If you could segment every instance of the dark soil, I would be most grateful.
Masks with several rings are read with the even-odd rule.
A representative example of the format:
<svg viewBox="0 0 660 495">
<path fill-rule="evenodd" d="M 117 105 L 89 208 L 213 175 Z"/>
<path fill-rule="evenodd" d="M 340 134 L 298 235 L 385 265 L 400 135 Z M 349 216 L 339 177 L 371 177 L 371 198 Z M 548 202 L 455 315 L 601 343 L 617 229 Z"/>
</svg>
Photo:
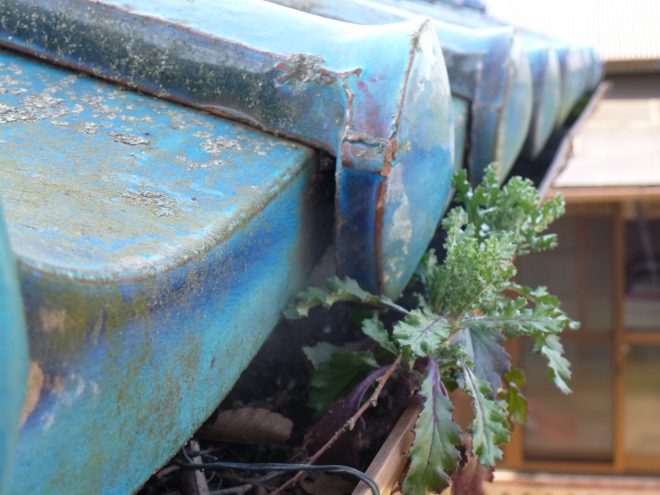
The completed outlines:
<svg viewBox="0 0 660 495">
<path fill-rule="evenodd" d="M 305 462 L 310 454 L 303 449 L 305 436 L 313 425 L 319 420 L 319 416 L 307 406 L 310 367 L 301 348 L 323 341 L 339 345 L 364 339 L 359 327 L 350 321 L 351 308 L 339 306 L 331 311 L 314 311 L 310 319 L 298 321 L 283 321 L 277 326 L 228 395 L 207 422 L 212 422 L 218 412 L 243 407 L 258 407 L 279 413 L 294 422 L 290 440 L 284 445 L 251 444 L 199 441 L 202 450 L 211 450 L 214 457 L 221 461 L 251 463 L 280 462 Z M 196 491 L 185 484 L 190 477 L 176 463 L 182 459 L 178 455 L 147 482 L 138 495 L 184 495 L 201 493 L 222 494 L 267 494 L 293 475 L 283 474 L 226 470 L 215 472 L 206 469 L 204 473 L 210 492 Z M 365 415 L 366 430 L 359 443 L 359 455 L 353 466 L 364 471 L 398 418 L 406 404 L 404 387 L 397 387 L 397 380 L 392 380 L 380 397 L 377 408 L 369 410 Z M 338 494 L 350 493 L 356 484 L 355 478 L 319 473 L 307 475 L 301 484 L 286 493 Z M 329 460 L 350 465 L 353 452 L 347 454 L 343 460 L 341 450 L 336 450 Z"/>
</svg>

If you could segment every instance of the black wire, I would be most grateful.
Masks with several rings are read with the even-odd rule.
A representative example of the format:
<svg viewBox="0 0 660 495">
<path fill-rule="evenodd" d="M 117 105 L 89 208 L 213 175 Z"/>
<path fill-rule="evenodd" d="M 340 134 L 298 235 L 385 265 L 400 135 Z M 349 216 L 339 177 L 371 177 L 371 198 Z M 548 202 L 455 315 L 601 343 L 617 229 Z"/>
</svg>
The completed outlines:
<svg viewBox="0 0 660 495">
<path fill-rule="evenodd" d="M 375 480 L 365 473 L 349 466 L 337 465 L 322 465 L 278 463 L 252 463 L 230 462 L 217 461 L 206 463 L 195 463 L 190 457 L 190 455 L 196 456 L 205 453 L 202 451 L 189 453 L 185 449 L 181 449 L 182 456 L 186 462 L 176 461 L 181 468 L 200 470 L 223 470 L 227 469 L 249 471 L 279 471 L 286 472 L 309 471 L 318 471 L 340 473 L 351 475 L 357 478 L 368 485 L 373 495 L 380 495 L 380 490 Z"/>
</svg>

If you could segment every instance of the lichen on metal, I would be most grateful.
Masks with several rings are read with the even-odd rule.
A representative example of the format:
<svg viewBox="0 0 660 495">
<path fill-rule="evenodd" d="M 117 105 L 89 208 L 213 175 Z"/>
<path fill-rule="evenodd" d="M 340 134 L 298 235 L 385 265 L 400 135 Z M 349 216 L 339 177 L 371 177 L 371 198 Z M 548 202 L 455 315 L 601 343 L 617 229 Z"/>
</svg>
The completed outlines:
<svg viewBox="0 0 660 495">
<path fill-rule="evenodd" d="M 337 156 L 336 215 L 335 240 L 339 271 L 358 279 L 365 287 L 396 296 L 407 282 L 436 227 L 450 192 L 453 155 L 453 140 L 449 88 L 442 53 L 433 28 L 423 20 L 384 26 L 355 26 L 310 15 L 259 1 L 163 0 L 148 3 L 119 0 L 1 0 L 3 15 L 0 19 L 0 43 L 155 94 L 241 120 L 262 129 L 313 145 Z M 395 216 L 407 223 L 410 232 L 388 222 Z"/>
<path fill-rule="evenodd" d="M 502 179 L 506 176 L 518 155 L 525 139 L 532 110 L 532 83 L 528 62 L 517 41 L 511 28 L 503 27 L 484 29 L 469 29 L 446 22 L 433 14 L 432 8 L 420 12 L 434 20 L 434 26 L 438 33 L 447 66 L 452 94 L 469 102 L 470 108 L 470 125 L 467 135 L 468 139 L 465 165 L 473 182 L 478 183 L 481 179 L 486 166 L 494 161 L 499 162 Z M 361 24 L 377 24 L 398 22 L 420 18 L 418 14 L 373 0 L 318 0 L 312 3 L 301 0 L 270 0 L 323 16 Z"/>
<path fill-rule="evenodd" d="M 0 332 L 0 355 L 7 340 L 26 337 L 20 319 L 25 312 L 29 340 L 30 380 L 26 388 L 27 357 L 15 346 L 9 359 L 0 361 L 0 387 L 6 384 L 5 366 L 22 377 L 19 394 L 3 396 L 0 432 L 10 425 L 4 415 L 11 410 L 16 431 L 22 413 L 20 432 L 11 464 L 13 473 L 8 493 L 131 493 L 164 463 L 214 409 L 262 344 L 290 296 L 301 289 L 313 265 L 331 242 L 332 198 L 328 197 L 332 179 L 320 170 L 317 151 L 208 114 L 79 75 L 0 50 L 0 105 L 8 117 L 0 121 L 0 139 L 7 144 L 0 158 L 0 191 L 12 249 L 16 256 L 23 306 L 1 284 L 13 264 L 0 242 L 0 323 L 6 317 L 16 332 Z M 0 437 L 2 448 L 12 448 L 12 442 Z M 0 467 L 5 469 L 9 461 L 2 452 Z"/>
</svg>

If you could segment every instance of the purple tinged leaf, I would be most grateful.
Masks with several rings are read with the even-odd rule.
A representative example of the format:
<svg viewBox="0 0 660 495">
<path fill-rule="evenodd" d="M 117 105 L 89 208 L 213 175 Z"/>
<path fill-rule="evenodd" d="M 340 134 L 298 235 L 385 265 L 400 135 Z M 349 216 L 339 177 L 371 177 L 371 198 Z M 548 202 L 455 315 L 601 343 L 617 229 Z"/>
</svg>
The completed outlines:
<svg viewBox="0 0 660 495">
<path fill-rule="evenodd" d="M 361 405 L 368 390 L 387 370 L 389 366 L 384 366 L 372 372 L 357 385 L 349 395 L 336 401 L 331 405 L 326 413 L 311 429 L 306 443 L 308 451 L 313 454 L 321 448 L 357 411 Z M 359 462 L 358 451 L 359 443 L 364 432 L 364 420 L 360 418 L 353 429 L 344 433 L 326 453 L 319 459 L 319 463 L 336 463 L 357 466 Z"/>
<path fill-rule="evenodd" d="M 410 460 L 410 466 L 403 484 L 403 492 L 407 495 L 425 495 L 431 491 L 440 492 L 449 484 L 450 476 L 458 467 L 460 460 L 460 454 L 455 445 L 461 444 L 460 429 L 453 421 L 452 414 L 453 406 L 444 391 L 437 364 L 434 360 L 429 360 L 426 376 L 422 383 L 420 394 L 425 400 L 424 406 L 418 418 L 414 429 L 415 439 L 409 454 Z"/>
<path fill-rule="evenodd" d="M 511 365 L 510 358 L 507 352 L 500 344 L 503 338 L 499 333 L 487 330 L 476 328 L 465 328 L 454 335 L 453 339 L 453 343 L 459 346 L 473 365 L 473 369 L 477 378 L 487 381 L 490 386 L 491 392 L 492 398 L 502 386 L 502 375 L 509 371 Z"/>
<path fill-rule="evenodd" d="M 482 466 L 474 456 L 470 456 L 467 461 L 461 467 L 452 477 L 451 483 L 452 487 L 452 495 L 485 495 L 486 493 L 483 486 L 484 482 L 492 482 L 493 478 L 493 468 Z"/>
</svg>

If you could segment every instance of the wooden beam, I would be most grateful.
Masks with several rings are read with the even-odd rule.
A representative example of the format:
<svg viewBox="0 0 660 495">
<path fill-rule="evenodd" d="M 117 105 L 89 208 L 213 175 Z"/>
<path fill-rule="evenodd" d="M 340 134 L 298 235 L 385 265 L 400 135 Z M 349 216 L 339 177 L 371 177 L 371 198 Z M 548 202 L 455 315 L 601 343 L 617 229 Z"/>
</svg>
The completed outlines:
<svg viewBox="0 0 660 495">
<path fill-rule="evenodd" d="M 527 460 L 525 463 L 525 469 L 531 471 L 541 471 L 559 473 L 612 473 L 613 469 L 612 463 L 608 462 L 599 463 L 595 462 L 583 462 L 571 460 L 567 461 L 553 461 L 549 460 L 545 461 Z"/>
<path fill-rule="evenodd" d="M 627 344 L 641 344 L 660 345 L 660 329 L 652 329 L 654 330 L 642 331 L 630 331 L 624 330 L 623 339 Z"/>
<path fill-rule="evenodd" d="M 366 473 L 375 480 L 380 488 L 382 495 L 390 495 L 397 486 L 407 462 L 407 454 L 414 439 L 413 429 L 422 406 L 411 406 L 405 411 L 380 449 L 369 467 Z M 371 491 L 365 483 L 360 482 L 351 495 L 371 495 Z"/>
<path fill-rule="evenodd" d="M 616 472 L 624 472 L 625 468 L 625 410 L 624 406 L 625 392 L 625 363 L 626 355 L 624 347 L 623 308 L 625 285 L 625 221 L 622 214 L 623 207 L 619 206 L 613 218 L 613 285 L 613 341 L 612 356 L 613 372 L 614 432 L 614 468 Z"/>
<path fill-rule="evenodd" d="M 552 197 L 558 193 L 563 195 L 567 205 L 593 204 L 606 203 L 621 203 L 644 200 L 647 201 L 660 201 L 660 186 L 622 186 L 620 187 L 567 187 L 559 188 L 549 187 L 544 194 L 545 197 Z"/>
</svg>

